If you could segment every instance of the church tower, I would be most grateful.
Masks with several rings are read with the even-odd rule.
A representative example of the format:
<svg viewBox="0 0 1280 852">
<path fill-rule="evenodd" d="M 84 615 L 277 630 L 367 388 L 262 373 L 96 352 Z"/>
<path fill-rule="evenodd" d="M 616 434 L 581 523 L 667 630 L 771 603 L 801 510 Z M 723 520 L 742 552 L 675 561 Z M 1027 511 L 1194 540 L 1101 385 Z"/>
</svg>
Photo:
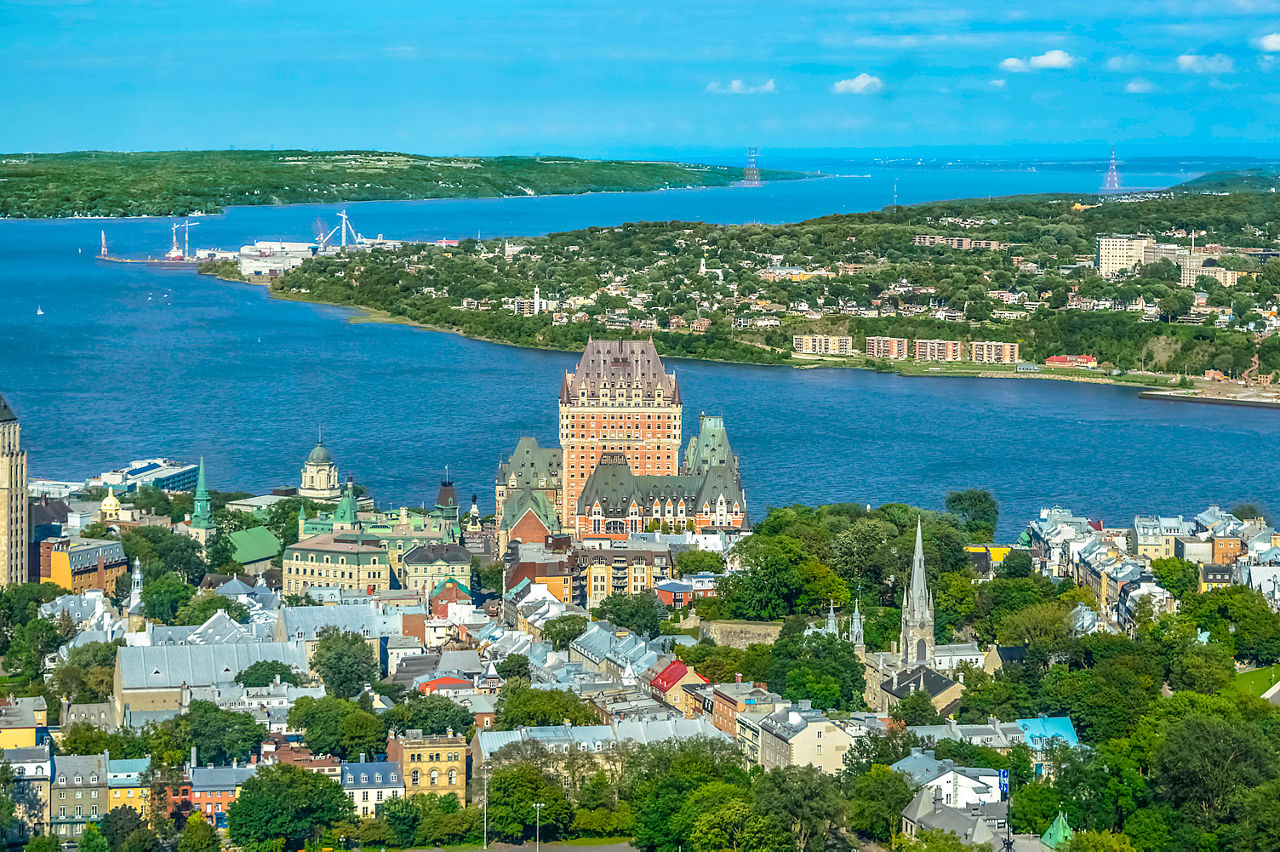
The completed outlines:
<svg viewBox="0 0 1280 852">
<path fill-rule="evenodd" d="M 0 396 L 0 585 L 17 585 L 28 581 L 28 493 L 26 463 L 26 453 L 20 446 L 20 427 L 17 417 L 4 399 Z"/>
<path fill-rule="evenodd" d="M 864 626 L 862 617 L 860 611 L 860 601 L 855 598 L 855 607 L 850 624 L 848 641 L 855 645 L 855 653 L 858 658 L 865 660 L 866 653 L 865 644 Z"/>
<path fill-rule="evenodd" d="M 210 496 L 206 485 L 205 468 L 203 458 L 200 458 L 197 485 L 194 495 L 192 516 L 190 524 L 191 536 L 203 546 L 207 546 L 209 540 L 216 528 L 213 519 Z"/>
<path fill-rule="evenodd" d="M 130 593 L 126 613 L 128 621 L 128 628 L 130 632 L 136 632 L 145 629 L 144 609 L 141 600 L 143 582 L 140 558 L 135 557 L 133 564 Z"/>
<path fill-rule="evenodd" d="M 333 502 L 341 496 L 338 469 L 323 441 L 322 430 L 318 435 L 318 441 L 301 468 L 301 484 L 297 494 L 301 497 L 326 502 Z"/>
<path fill-rule="evenodd" d="M 927 587 L 922 542 L 921 522 L 918 518 L 916 539 L 909 583 L 904 593 L 901 628 L 901 660 L 904 667 L 923 665 L 932 666 L 935 645 L 934 628 L 934 610 L 933 599 Z"/>
</svg>

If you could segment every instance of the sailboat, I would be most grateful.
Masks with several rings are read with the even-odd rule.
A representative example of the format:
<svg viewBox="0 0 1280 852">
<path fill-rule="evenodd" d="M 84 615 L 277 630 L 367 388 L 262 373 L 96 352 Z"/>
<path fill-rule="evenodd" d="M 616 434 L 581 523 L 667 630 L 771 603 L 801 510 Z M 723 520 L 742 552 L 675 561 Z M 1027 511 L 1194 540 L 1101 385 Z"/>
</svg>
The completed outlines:
<svg viewBox="0 0 1280 852">
<path fill-rule="evenodd" d="M 38 316 L 42 316 L 45 314 L 44 313 L 42 309 L 38 304 L 36 314 Z"/>
</svg>

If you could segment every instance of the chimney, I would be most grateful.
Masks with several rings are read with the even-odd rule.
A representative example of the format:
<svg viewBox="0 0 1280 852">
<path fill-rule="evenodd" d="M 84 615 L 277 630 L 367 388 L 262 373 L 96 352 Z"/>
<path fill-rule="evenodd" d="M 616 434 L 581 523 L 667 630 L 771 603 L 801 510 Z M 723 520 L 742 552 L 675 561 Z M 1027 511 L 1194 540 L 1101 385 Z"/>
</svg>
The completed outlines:
<svg viewBox="0 0 1280 852">
<path fill-rule="evenodd" d="M 735 681 L 738 685 L 742 683 L 742 674 L 740 673 L 735 673 Z"/>
<path fill-rule="evenodd" d="M 233 758 L 232 764 L 232 768 L 234 769 L 238 768 L 238 760 L 237 758 Z"/>
<path fill-rule="evenodd" d="M 197 755 L 197 745 L 192 745 L 190 753 L 190 766 L 194 768 L 194 767 L 198 766 Z"/>
<path fill-rule="evenodd" d="M 360 753 L 359 756 L 359 763 L 365 763 L 366 761 L 366 753 Z"/>
<path fill-rule="evenodd" d="M 939 813 L 942 808 L 942 804 L 943 796 L 940 788 L 935 787 L 933 791 L 933 813 Z"/>
<path fill-rule="evenodd" d="M 454 732 L 453 727 L 449 726 L 446 731 L 446 736 L 450 738 L 454 737 Z"/>
</svg>

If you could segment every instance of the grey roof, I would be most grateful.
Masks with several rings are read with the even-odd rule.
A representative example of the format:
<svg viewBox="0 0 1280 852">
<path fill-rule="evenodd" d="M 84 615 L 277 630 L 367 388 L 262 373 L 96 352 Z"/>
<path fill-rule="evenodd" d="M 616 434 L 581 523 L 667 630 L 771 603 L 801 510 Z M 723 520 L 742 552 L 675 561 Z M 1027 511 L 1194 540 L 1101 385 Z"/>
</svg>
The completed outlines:
<svg viewBox="0 0 1280 852">
<path fill-rule="evenodd" d="M 925 691 L 934 699 L 957 682 L 923 665 L 919 665 L 898 674 L 896 680 L 887 679 L 880 685 L 883 690 L 900 699 L 916 691 Z"/>
<path fill-rule="evenodd" d="M 307 464 L 328 464 L 332 463 L 332 458 L 326 446 L 320 441 L 309 454 L 306 461 Z"/>
<path fill-rule="evenodd" d="M 722 496 L 729 508 L 736 504 L 745 512 L 745 496 L 734 467 L 721 465 L 710 467 L 698 473 L 683 473 L 676 475 L 637 475 L 632 472 L 624 454 L 617 452 L 605 452 L 588 478 L 578 499 L 577 512 L 585 515 L 598 503 L 605 518 L 625 517 L 634 503 L 643 514 L 651 509 L 653 503 L 685 502 L 687 516 L 693 515 L 703 506 L 714 507 Z"/>
<path fill-rule="evenodd" d="M 204 791 L 233 790 L 256 774 L 257 766 L 251 765 L 240 767 L 223 766 L 203 767 L 193 767 L 190 772 L 191 791 Z"/>
<path fill-rule="evenodd" d="M 442 562 L 449 564 L 460 564 L 470 565 L 472 558 L 471 552 L 461 545 L 453 544 L 440 544 L 420 544 L 407 551 L 401 558 L 402 563 L 409 565 L 427 565 Z"/>
<path fill-rule="evenodd" d="M 370 637 L 378 637 L 402 633 L 399 613 L 390 614 L 379 612 L 371 606 L 352 605 L 348 606 L 329 606 L 285 607 L 279 611 L 285 636 L 306 641 L 315 641 L 320 630 L 331 626 L 347 632 L 351 632 Z"/>
<path fill-rule="evenodd" d="M 104 755 L 59 755 L 54 758 L 54 768 L 51 776 L 56 782 L 65 778 L 65 783 L 75 785 L 75 778 L 78 774 L 82 779 L 81 784 L 99 784 L 103 786 L 107 785 L 107 762 Z M 96 782 L 90 780 L 94 775 L 98 776 Z"/>
<path fill-rule="evenodd" d="M 993 813 L 988 815 L 984 809 L 979 808 L 963 811 L 934 801 L 936 789 L 927 788 L 920 791 L 903 811 L 903 816 L 921 828 L 953 833 L 969 844 L 991 843 L 997 838 L 988 820 L 1002 818 Z"/>
<path fill-rule="evenodd" d="M 510 486 L 510 480 L 514 476 L 516 481 L 515 488 L 538 488 L 541 482 L 545 488 L 553 481 L 558 480 L 562 472 L 563 454 L 559 448 L 541 448 L 536 438 L 530 437 L 521 437 L 518 442 L 515 449 L 507 460 L 499 465 L 497 479 L 499 484 Z"/>
<path fill-rule="evenodd" d="M 259 642 L 213 645 L 177 645 L 120 647 L 117 653 L 117 669 L 125 689 L 177 688 L 183 685 L 192 687 L 231 682 L 237 674 L 256 662 L 270 660 L 282 662 L 303 673 L 309 672 L 305 647 L 297 642 Z"/>
<path fill-rule="evenodd" d="M 52 755 L 48 742 L 41 745 L 8 749 L 3 749 L 3 760 L 8 764 L 18 763 L 48 761 Z"/>
<path fill-rule="evenodd" d="M 674 373 L 666 373 L 653 340 L 589 340 L 575 372 L 566 374 L 561 391 L 561 402 L 573 404 L 579 400 L 580 390 L 586 389 L 588 398 L 597 397 L 604 382 L 616 387 L 620 381 L 632 388 L 638 388 L 646 399 L 653 397 L 658 389 L 662 389 L 665 404 L 680 404 L 679 386 Z"/>
<path fill-rule="evenodd" d="M 484 671 L 485 667 L 478 653 L 472 650 L 462 651 L 447 650 L 442 652 L 437 667 L 437 673 L 455 672 L 468 675 L 478 674 Z"/>
<path fill-rule="evenodd" d="M 890 766 L 892 770 L 901 772 L 911 777 L 915 785 L 919 786 L 942 777 L 952 771 L 985 784 L 985 780 L 998 775 L 998 771 L 994 769 L 962 767 L 951 760 L 939 760 L 934 757 L 935 751 L 913 747 L 910 754 Z"/>
<path fill-rule="evenodd" d="M 17 421 L 17 416 L 2 395 L 0 395 L 0 422 L 12 422 Z"/>
<path fill-rule="evenodd" d="M 399 763 L 388 761 L 378 761 L 374 762 L 342 762 L 341 767 L 341 779 L 344 789 L 383 788 L 403 785 L 403 779 Z"/>
</svg>

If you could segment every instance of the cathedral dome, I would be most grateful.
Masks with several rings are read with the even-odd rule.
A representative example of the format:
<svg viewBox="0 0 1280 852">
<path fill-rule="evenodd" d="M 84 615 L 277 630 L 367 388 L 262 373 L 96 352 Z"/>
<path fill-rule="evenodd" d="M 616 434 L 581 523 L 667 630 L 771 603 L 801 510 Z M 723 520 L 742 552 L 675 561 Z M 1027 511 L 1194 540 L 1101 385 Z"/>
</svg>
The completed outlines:
<svg viewBox="0 0 1280 852">
<path fill-rule="evenodd" d="M 306 464 L 328 464 L 332 463 L 332 458 L 327 448 L 323 443 L 318 443 L 308 456 Z"/>
<path fill-rule="evenodd" d="M 111 516 L 118 517 L 121 510 L 121 504 L 118 498 L 115 496 L 111 487 L 109 487 L 107 496 L 102 501 L 100 507 L 100 512 L 105 516 Z"/>
</svg>

